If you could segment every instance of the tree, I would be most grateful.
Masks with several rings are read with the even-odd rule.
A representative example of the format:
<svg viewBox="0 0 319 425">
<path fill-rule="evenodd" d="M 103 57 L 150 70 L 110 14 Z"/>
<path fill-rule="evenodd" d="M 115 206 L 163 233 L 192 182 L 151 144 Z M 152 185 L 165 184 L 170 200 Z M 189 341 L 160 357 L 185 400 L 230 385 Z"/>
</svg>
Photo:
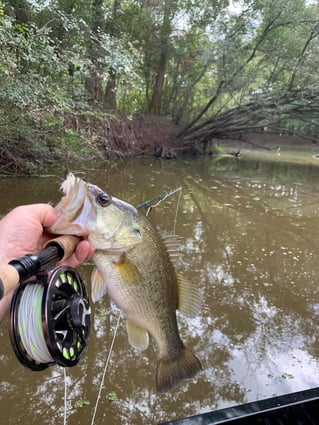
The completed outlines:
<svg viewBox="0 0 319 425">
<path fill-rule="evenodd" d="M 2 0 L 0 34 L 0 79 L 0 124 L 5 131 L 2 140 L 8 150 L 5 140 L 18 140 L 25 147 L 30 140 L 37 140 L 47 153 L 51 148 L 50 134 L 56 131 L 68 138 L 68 123 L 73 122 L 78 136 L 82 137 L 80 120 L 102 134 L 100 139 L 107 138 L 99 124 L 106 121 L 107 111 L 146 112 L 172 119 L 176 125 L 185 125 L 179 136 L 188 144 L 198 140 L 204 143 L 212 137 L 238 137 L 246 132 L 266 127 L 276 131 L 300 132 L 311 137 L 317 133 L 318 111 L 317 97 L 319 86 L 318 68 L 319 64 L 318 38 L 319 34 L 319 9 L 317 4 L 302 0 L 244 0 L 229 2 L 225 0 L 167 0 L 160 2 L 153 0 L 94 0 L 88 3 L 84 0 L 38 0 Z M 31 133 L 26 139 L 26 125 Z"/>
<path fill-rule="evenodd" d="M 262 122 L 264 126 L 275 125 L 283 126 L 291 124 L 292 115 L 296 119 L 297 108 L 290 108 L 291 98 L 291 93 L 298 94 L 299 103 L 304 97 L 306 102 L 310 99 L 315 100 L 310 94 L 319 81 L 315 74 L 311 76 L 311 86 L 304 78 L 307 60 L 311 51 L 316 45 L 314 41 L 318 35 L 318 9 L 314 10 L 314 6 L 307 6 L 303 0 L 284 1 L 280 0 L 270 0 L 265 2 L 245 2 L 246 8 L 242 8 L 238 15 L 230 15 L 228 19 L 223 20 L 223 30 L 224 38 L 221 44 L 218 57 L 219 69 L 219 84 L 214 86 L 214 93 L 206 104 L 189 124 L 185 127 L 179 136 L 199 132 L 197 124 L 210 111 L 212 118 L 202 123 L 205 128 L 205 122 L 213 120 L 219 128 L 218 119 L 223 123 L 223 117 L 226 112 L 230 120 L 230 113 L 226 111 L 233 111 L 234 125 L 232 129 L 232 135 L 235 130 L 238 111 L 245 108 L 245 104 L 249 105 L 254 112 L 253 101 L 258 102 L 255 106 L 257 111 L 260 99 L 267 99 L 267 105 L 272 105 L 273 114 L 266 114 L 271 121 L 267 121 L 264 113 Z M 214 135 L 214 131 L 206 132 L 205 139 Z M 252 127 L 254 127 L 253 113 L 250 117 Z M 305 121 L 305 108 L 302 115 L 301 121 Z M 309 122 L 314 118 L 309 115 Z M 247 123 L 246 131 L 250 131 Z M 283 102 L 287 98 L 287 105 Z M 230 132 L 225 131 L 225 136 Z M 242 133 L 246 130 L 241 128 Z M 290 117 L 288 111 L 292 113 Z"/>
<path fill-rule="evenodd" d="M 105 92 L 105 103 L 108 109 L 115 111 L 117 110 L 117 106 L 116 89 L 117 91 L 116 82 L 116 76 L 117 72 L 115 67 L 111 65 L 108 70 L 108 75 L 106 87 Z M 120 38 L 120 32 L 121 34 L 120 26 L 118 21 L 118 17 L 120 13 L 121 0 L 114 0 L 112 11 L 112 15 L 106 26 L 108 29 L 109 34 L 116 38 Z"/>
<path fill-rule="evenodd" d="M 91 10 L 91 30 L 88 49 L 88 56 L 91 62 L 90 71 L 90 75 L 86 82 L 88 92 L 91 102 L 96 103 L 94 102 L 103 103 L 104 101 L 104 96 L 102 83 L 103 81 L 104 65 L 102 57 L 103 46 L 102 37 L 103 39 L 103 34 L 102 30 L 104 25 L 104 21 L 103 0 L 93 0 Z"/>
<path fill-rule="evenodd" d="M 164 86 L 164 81 L 167 63 L 169 56 L 170 40 L 172 29 L 172 20 L 174 16 L 175 12 L 174 8 L 175 2 L 170 0 L 165 0 L 163 4 L 163 16 L 161 25 L 159 29 L 159 54 L 156 73 L 155 83 L 152 96 L 149 107 L 149 111 L 157 115 L 160 115 L 162 103 L 163 90 Z"/>
</svg>

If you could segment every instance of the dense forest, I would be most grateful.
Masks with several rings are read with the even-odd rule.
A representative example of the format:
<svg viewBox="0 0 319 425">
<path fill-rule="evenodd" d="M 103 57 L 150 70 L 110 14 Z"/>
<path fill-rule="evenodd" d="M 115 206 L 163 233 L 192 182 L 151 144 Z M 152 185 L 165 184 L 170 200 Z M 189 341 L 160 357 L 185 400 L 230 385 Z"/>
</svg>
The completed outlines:
<svg viewBox="0 0 319 425">
<path fill-rule="evenodd" d="M 319 133 L 319 3 L 311 0 L 106 0 L 0 0 L 0 172 L 31 170 L 46 162 L 68 158 L 107 158 L 126 155 L 146 155 L 173 156 L 177 154 L 202 152 L 210 141 L 228 138 L 239 139 L 252 132 L 283 133 L 302 136 L 316 143 Z"/>
</svg>

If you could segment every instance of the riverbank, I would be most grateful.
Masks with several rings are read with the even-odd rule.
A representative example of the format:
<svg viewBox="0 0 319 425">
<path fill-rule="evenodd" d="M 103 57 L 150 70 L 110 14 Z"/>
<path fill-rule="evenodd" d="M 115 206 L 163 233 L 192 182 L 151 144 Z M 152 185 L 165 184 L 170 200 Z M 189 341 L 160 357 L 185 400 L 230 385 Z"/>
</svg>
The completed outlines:
<svg viewBox="0 0 319 425">
<path fill-rule="evenodd" d="M 155 117 L 151 115 L 139 114 L 130 115 L 122 114 L 112 115 L 108 114 L 92 115 L 74 115 L 68 114 L 62 122 L 61 118 L 50 125 L 46 123 L 36 125 L 33 121 L 27 121 L 21 118 L 21 122 L 7 123 L 0 134 L 0 174 L 34 174 L 40 172 L 48 165 L 56 163 L 66 165 L 70 162 L 78 161 L 95 160 L 99 161 L 117 158 L 145 156 L 153 156 L 165 158 L 172 158 L 185 153 L 185 149 L 180 141 L 175 137 L 180 129 L 167 119 Z"/>
<path fill-rule="evenodd" d="M 26 124 L 17 131 L 3 132 L 0 136 L 0 174 L 32 174 L 41 173 L 47 165 L 58 164 L 67 167 L 69 162 L 93 160 L 100 161 L 128 157 L 152 156 L 169 159 L 187 155 L 200 155 L 205 154 L 214 156 L 229 155 L 268 159 L 274 161 L 304 162 L 319 165 L 319 144 L 310 139 L 291 136 L 266 133 L 258 133 L 243 135 L 240 140 L 227 140 L 213 139 L 204 145 L 199 142 L 191 144 L 185 142 L 176 136 L 182 128 L 173 124 L 170 120 L 149 115 L 141 114 L 128 115 L 123 114 L 98 116 L 79 116 L 69 115 L 65 117 L 62 125 L 50 128 L 46 126 L 36 128 L 31 124 Z"/>
</svg>

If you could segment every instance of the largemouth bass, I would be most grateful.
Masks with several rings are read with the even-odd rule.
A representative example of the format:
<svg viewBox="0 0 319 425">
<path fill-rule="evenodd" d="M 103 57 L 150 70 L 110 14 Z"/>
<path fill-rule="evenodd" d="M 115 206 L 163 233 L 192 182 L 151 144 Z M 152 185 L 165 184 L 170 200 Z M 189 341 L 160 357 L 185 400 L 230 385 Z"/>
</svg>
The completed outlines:
<svg viewBox="0 0 319 425">
<path fill-rule="evenodd" d="M 55 208 L 59 218 L 49 230 L 56 234 L 70 234 L 85 237 L 96 250 L 92 259 L 95 265 L 92 275 L 92 301 L 97 301 L 107 293 L 112 300 L 124 313 L 127 319 L 126 325 L 130 344 L 140 350 L 147 349 L 149 342 L 149 334 L 155 340 L 157 347 L 157 361 L 156 384 L 158 392 L 166 392 L 177 386 L 182 380 L 193 378 L 201 369 L 201 364 L 195 355 L 186 348 L 179 335 L 176 316 L 177 309 L 189 315 L 195 315 L 198 311 L 198 294 L 194 287 L 185 279 L 175 271 L 171 251 L 176 252 L 176 240 L 171 236 L 161 237 L 145 216 L 131 205 L 106 193 L 97 186 L 86 182 L 70 173 L 62 185 L 64 196 Z"/>
</svg>

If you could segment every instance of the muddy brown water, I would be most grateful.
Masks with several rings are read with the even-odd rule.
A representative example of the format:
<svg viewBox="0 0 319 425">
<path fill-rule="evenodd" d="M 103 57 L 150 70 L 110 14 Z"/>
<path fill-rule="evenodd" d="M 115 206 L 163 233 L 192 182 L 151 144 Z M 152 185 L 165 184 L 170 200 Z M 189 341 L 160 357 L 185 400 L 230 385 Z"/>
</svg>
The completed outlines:
<svg viewBox="0 0 319 425">
<path fill-rule="evenodd" d="M 129 346 L 126 335 L 125 320 L 121 319 L 96 411 L 94 424 L 153 424 L 232 405 L 319 386 L 319 353 L 318 336 L 319 314 L 319 237 L 319 168 L 310 164 L 302 165 L 259 160 L 195 158 L 163 162 L 151 159 L 134 159 L 103 164 L 89 164 L 73 167 L 74 172 L 85 171 L 88 180 L 101 186 L 111 193 L 136 205 L 162 192 L 182 186 L 180 203 L 176 194 L 151 212 L 150 218 L 161 230 L 172 231 L 176 226 L 176 233 L 182 237 L 180 271 L 198 287 L 202 298 L 202 305 L 197 317 L 190 319 L 178 314 L 180 331 L 184 341 L 200 358 L 204 369 L 196 379 L 184 383 L 170 394 L 157 394 L 155 387 L 156 350 L 153 344 L 141 355 Z M 8 322 L 0 323 L 1 350 L 0 401 L 0 424 L 63 424 L 64 408 L 64 369 L 55 365 L 41 372 L 33 372 L 20 365 L 13 352 L 8 333 Z M 66 370 L 67 396 L 67 424 L 91 424 L 105 365 L 119 314 L 115 308 L 108 315 L 109 301 L 107 297 L 92 307 L 92 328 L 88 348 L 78 365 Z M 26 178 L 0 179 L 0 212 L 5 213 L 18 204 L 50 201 L 55 203 L 60 197 L 58 187 L 63 177 L 63 169 L 55 169 L 42 178 Z M 90 289 L 90 265 L 85 265 L 78 269 Z"/>
</svg>

